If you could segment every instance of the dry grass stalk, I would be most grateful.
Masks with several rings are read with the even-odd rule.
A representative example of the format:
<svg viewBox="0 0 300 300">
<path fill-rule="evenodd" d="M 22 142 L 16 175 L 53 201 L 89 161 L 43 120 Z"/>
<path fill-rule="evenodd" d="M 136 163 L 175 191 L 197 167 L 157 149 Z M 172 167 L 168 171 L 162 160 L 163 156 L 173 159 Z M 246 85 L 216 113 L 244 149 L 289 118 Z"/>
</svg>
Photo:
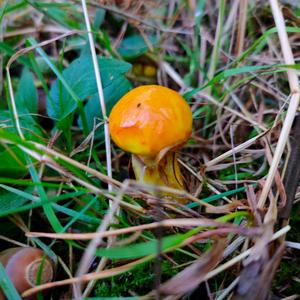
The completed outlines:
<svg viewBox="0 0 300 300">
<path fill-rule="evenodd" d="M 267 177 L 266 182 L 263 188 L 258 204 L 258 208 L 263 208 L 268 195 L 272 185 L 276 172 L 284 150 L 287 142 L 292 125 L 294 119 L 298 108 L 300 94 L 297 71 L 293 69 L 288 69 L 287 71 L 288 79 L 290 87 L 291 95 L 290 102 L 280 135 L 278 141 L 277 147 L 276 147 L 273 159 Z M 270 0 L 270 3 L 275 23 L 277 28 L 285 64 L 289 65 L 293 65 L 295 64 L 293 55 L 286 30 L 285 25 L 284 19 L 277 0 Z"/>
</svg>

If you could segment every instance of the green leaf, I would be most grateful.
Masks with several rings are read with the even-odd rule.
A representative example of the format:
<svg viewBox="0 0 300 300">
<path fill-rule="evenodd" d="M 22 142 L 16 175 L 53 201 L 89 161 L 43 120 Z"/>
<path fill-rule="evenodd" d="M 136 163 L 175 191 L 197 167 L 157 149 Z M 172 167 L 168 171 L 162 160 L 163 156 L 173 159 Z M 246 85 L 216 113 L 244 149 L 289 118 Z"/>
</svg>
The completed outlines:
<svg viewBox="0 0 300 300">
<path fill-rule="evenodd" d="M 89 97 L 94 96 L 97 92 L 97 88 L 91 56 L 84 55 L 75 60 L 63 71 L 62 75 L 72 90 L 78 97 L 82 101 Z M 64 86 L 60 86 L 60 83 L 57 79 L 51 88 L 50 94 L 53 100 L 54 101 L 47 100 L 47 111 L 49 116 L 57 120 L 61 120 L 65 118 L 73 112 L 77 108 L 77 104 Z M 106 58 L 98 58 L 99 67 L 101 72 L 102 83 L 104 91 L 105 98 L 107 98 L 112 89 L 117 89 L 120 87 L 115 83 L 119 83 L 118 79 L 122 78 L 126 80 L 123 75 L 131 68 L 130 64 L 118 60 Z"/>
<path fill-rule="evenodd" d="M 0 176 L 4 176 L 12 178 L 20 178 L 24 176 L 27 172 L 26 163 L 22 152 L 19 148 L 15 146 L 12 146 L 8 147 L 7 145 L 7 148 L 0 147 Z"/>
<path fill-rule="evenodd" d="M 107 257 L 113 259 L 130 259 L 142 257 L 150 255 L 156 255 L 158 250 L 157 240 L 147 242 L 139 243 L 127 246 L 108 248 L 97 249 L 96 253 L 97 255 Z M 161 240 L 161 251 L 165 251 L 169 249 L 182 243 L 186 238 L 186 234 L 178 234 L 165 237 Z"/>
<path fill-rule="evenodd" d="M 24 68 L 22 74 L 16 94 L 15 98 L 18 111 L 18 113 L 22 114 L 31 113 L 37 113 L 38 109 L 38 97 L 37 90 L 34 84 L 34 78 L 31 72 L 26 68 Z"/>
<path fill-rule="evenodd" d="M 63 213 L 73 218 L 75 218 L 84 222 L 91 224 L 98 224 L 102 221 L 97 218 L 92 217 L 76 211 L 72 209 L 64 207 L 64 206 L 56 204 L 54 204 L 52 205 L 56 212 L 57 211 Z"/>
<path fill-rule="evenodd" d="M 101 8 L 97 8 L 96 10 L 93 26 L 94 31 L 100 30 L 99 29 L 100 27 L 103 23 L 105 19 L 106 11 L 106 10 Z"/>
<path fill-rule="evenodd" d="M 228 191 L 218 194 L 210 196 L 210 197 L 204 198 L 201 200 L 207 203 L 215 201 L 220 199 L 224 197 L 230 196 L 235 194 L 246 190 L 246 187 L 241 187 L 236 189 Z M 194 202 L 189 204 L 185 205 L 189 208 L 193 208 L 196 207 L 200 205 L 200 203 L 199 203 Z"/>
<path fill-rule="evenodd" d="M 107 114 L 109 114 L 111 110 L 117 101 L 127 92 L 132 88 L 131 83 L 123 76 L 116 79 L 113 84 L 109 85 L 105 90 L 105 97 Z M 102 113 L 98 94 L 94 94 L 90 99 L 85 106 L 84 110 L 86 115 L 87 122 L 88 128 L 91 132 L 94 126 L 94 121 L 96 117 L 102 119 Z M 100 127 L 95 136 L 96 138 L 99 134 L 103 135 L 103 131 Z M 79 119 L 79 124 L 82 129 L 82 122 L 80 117 Z M 118 86 L 118 88 L 115 87 Z"/>
<path fill-rule="evenodd" d="M 140 56 L 149 51 L 148 45 L 146 43 L 144 39 L 141 35 L 133 35 L 131 36 L 123 39 L 120 45 L 117 49 L 119 53 L 123 58 L 128 59 L 134 58 Z M 156 36 L 152 35 L 151 34 L 148 38 L 149 42 L 154 46 L 156 46 L 158 42 Z"/>
<path fill-rule="evenodd" d="M 22 112 L 19 116 L 19 119 L 20 125 L 25 137 L 34 140 L 40 141 L 42 134 L 42 133 L 39 126 L 31 116 L 27 114 L 22 114 Z M 8 111 L 4 110 L 0 110 L 0 128 L 5 128 L 8 130 L 7 131 L 16 133 L 17 132 L 15 128 L 14 122 L 13 122 L 11 113 Z"/>
<path fill-rule="evenodd" d="M 6 296 L 8 300 L 21 300 L 21 298 L 7 274 L 5 269 L 1 262 L 0 263 L 0 286 L 2 290 Z"/>
<path fill-rule="evenodd" d="M 51 204 L 44 204 L 43 207 L 44 212 L 48 220 L 55 232 L 62 232 L 63 228 L 52 207 Z M 39 183 L 41 182 L 37 171 L 34 166 L 30 157 L 26 153 L 26 158 L 28 166 L 29 171 L 32 178 L 33 182 Z M 49 200 L 47 194 L 45 190 L 42 185 L 37 185 L 37 191 L 39 195 L 40 199 L 40 201 L 45 201 Z"/>
<path fill-rule="evenodd" d="M 20 195 L 16 195 L 15 193 L 9 192 L 4 191 L 0 190 L 0 210 L 1 212 L 15 209 L 21 206 L 27 202 L 29 200 Z M 1 189 L 2 187 L 2 185 L 0 185 Z"/>
</svg>

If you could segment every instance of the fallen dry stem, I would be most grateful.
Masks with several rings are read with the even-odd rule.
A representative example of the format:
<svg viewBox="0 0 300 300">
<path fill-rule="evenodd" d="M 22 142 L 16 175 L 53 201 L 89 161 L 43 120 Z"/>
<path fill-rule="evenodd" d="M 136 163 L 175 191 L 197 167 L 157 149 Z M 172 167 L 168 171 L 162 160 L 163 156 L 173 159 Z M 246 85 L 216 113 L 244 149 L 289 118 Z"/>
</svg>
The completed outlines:
<svg viewBox="0 0 300 300">
<path fill-rule="evenodd" d="M 191 227 L 198 226 L 217 227 L 221 227 L 231 229 L 236 229 L 240 227 L 229 223 L 225 223 L 219 222 L 209 219 L 200 219 L 184 218 L 182 219 L 174 219 L 164 220 L 157 222 L 124 228 L 96 233 L 54 233 L 32 232 L 27 232 L 26 235 L 28 237 L 44 237 L 57 239 L 74 240 L 87 240 L 92 239 L 96 237 L 106 237 L 129 233 L 139 231 L 153 229 L 161 227 Z"/>
</svg>

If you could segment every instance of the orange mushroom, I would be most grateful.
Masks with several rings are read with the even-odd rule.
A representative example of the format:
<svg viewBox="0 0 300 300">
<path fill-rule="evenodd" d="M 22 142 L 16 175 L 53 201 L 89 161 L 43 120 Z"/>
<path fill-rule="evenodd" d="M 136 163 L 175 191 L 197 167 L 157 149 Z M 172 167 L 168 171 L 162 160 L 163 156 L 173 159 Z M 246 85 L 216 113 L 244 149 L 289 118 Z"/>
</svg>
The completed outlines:
<svg viewBox="0 0 300 300">
<path fill-rule="evenodd" d="M 137 180 L 142 182 L 159 185 L 167 186 L 173 188 L 180 189 L 184 189 L 184 183 L 176 157 L 174 150 L 184 144 L 190 136 L 192 131 L 192 113 L 190 107 L 180 94 L 168 88 L 157 85 L 146 85 L 133 89 L 122 97 L 114 107 L 111 112 L 109 119 L 109 128 L 113 141 L 122 149 L 128 152 L 132 153 L 132 166 Z"/>
</svg>

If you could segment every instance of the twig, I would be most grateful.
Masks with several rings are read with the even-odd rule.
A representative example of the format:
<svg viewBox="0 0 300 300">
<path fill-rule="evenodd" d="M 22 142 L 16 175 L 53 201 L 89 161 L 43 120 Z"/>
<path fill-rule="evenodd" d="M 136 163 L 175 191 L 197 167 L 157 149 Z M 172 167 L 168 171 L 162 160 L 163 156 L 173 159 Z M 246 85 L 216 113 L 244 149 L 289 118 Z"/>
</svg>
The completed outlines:
<svg viewBox="0 0 300 300">
<path fill-rule="evenodd" d="M 237 36 L 236 55 L 238 57 L 242 54 L 244 45 L 245 35 L 246 30 L 247 14 L 247 8 L 248 0 L 240 0 L 239 11 L 239 19 Z"/>
<path fill-rule="evenodd" d="M 109 178 L 112 178 L 111 144 L 107 117 L 106 112 L 106 108 L 100 72 L 96 54 L 95 46 L 90 24 L 86 2 L 85 0 L 82 0 L 82 5 L 89 41 L 92 58 L 96 80 L 97 88 L 99 97 L 100 105 L 102 112 L 104 123 L 105 148 L 106 152 L 106 158 L 107 174 Z M 77 271 L 77 276 L 80 276 L 86 273 L 89 267 L 96 249 L 102 239 L 96 238 L 91 241 L 82 258 Z M 103 231 L 103 228 L 108 227 L 114 220 L 114 214 L 118 212 L 119 207 L 119 203 L 116 202 L 112 204 L 110 200 L 110 211 L 105 218 L 99 227 L 96 232 Z M 74 291 L 76 297 L 82 298 L 81 290 L 79 285 L 76 285 Z M 112 185 L 108 183 L 108 191 L 111 192 L 112 190 Z M 107 219 L 109 215 L 111 218 Z"/>
<path fill-rule="evenodd" d="M 218 19 L 217 27 L 216 31 L 215 36 L 213 51 L 211 57 L 211 61 L 208 72 L 208 79 L 211 79 L 214 75 L 219 58 L 219 54 L 221 45 L 221 41 L 223 25 L 224 16 L 225 8 L 225 4 L 226 0 L 221 0 L 220 3 Z"/>
<path fill-rule="evenodd" d="M 96 237 L 100 237 L 102 238 L 106 237 L 119 235 L 123 234 L 127 234 L 133 232 L 145 230 L 156 229 L 160 227 L 190 227 L 199 226 L 216 227 L 220 227 L 237 228 L 237 226 L 229 223 L 218 222 L 210 219 L 203 218 L 199 219 L 184 218 L 182 219 L 167 219 L 162 221 L 146 224 L 118 229 L 96 233 L 97 232 L 89 233 L 54 233 L 32 232 L 26 232 L 26 237 L 44 237 L 56 239 L 73 240 L 87 240 L 92 239 Z"/>
<path fill-rule="evenodd" d="M 258 208 L 263 208 L 273 182 L 277 169 L 285 147 L 287 142 L 294 118 L 295 117 L 299 102 L 300 93 L 298 81 L 297 71 L 293 69 L 288 69 L 287 73 L 291 94 L 290 103 L 287 112 L 275 151 L 272 163 L 269 170 L 266 181 L 261 194 L 258 204 Z M 285 64 L 289 65 L 293 65 L 295 64 L 293 55 L 286 31 L 284 19 L 277 0 L 269 0 L 270 2 L 275 23 L 277 28 Z"/>
<path fill-rule="evenodd" d="M 102 84 L 100 72 L 96 54 L 94 41 L 87 10 L 86 1 L 82 0 L 82 6 L 86 24 L 88 35 L 90 47 L 93 63 L 96 80 L 97 87 L 99 98 L 101 108 L 104 121 L 105 146 L 106 154 L 107 173 L 108 177 L 112 178 L 111 157 L 111 146 L 110 137 L 107 118 L 106 109 Z M 112 187 L 109 183 L 108 190 L 112 192 Z"/>
</svg>

